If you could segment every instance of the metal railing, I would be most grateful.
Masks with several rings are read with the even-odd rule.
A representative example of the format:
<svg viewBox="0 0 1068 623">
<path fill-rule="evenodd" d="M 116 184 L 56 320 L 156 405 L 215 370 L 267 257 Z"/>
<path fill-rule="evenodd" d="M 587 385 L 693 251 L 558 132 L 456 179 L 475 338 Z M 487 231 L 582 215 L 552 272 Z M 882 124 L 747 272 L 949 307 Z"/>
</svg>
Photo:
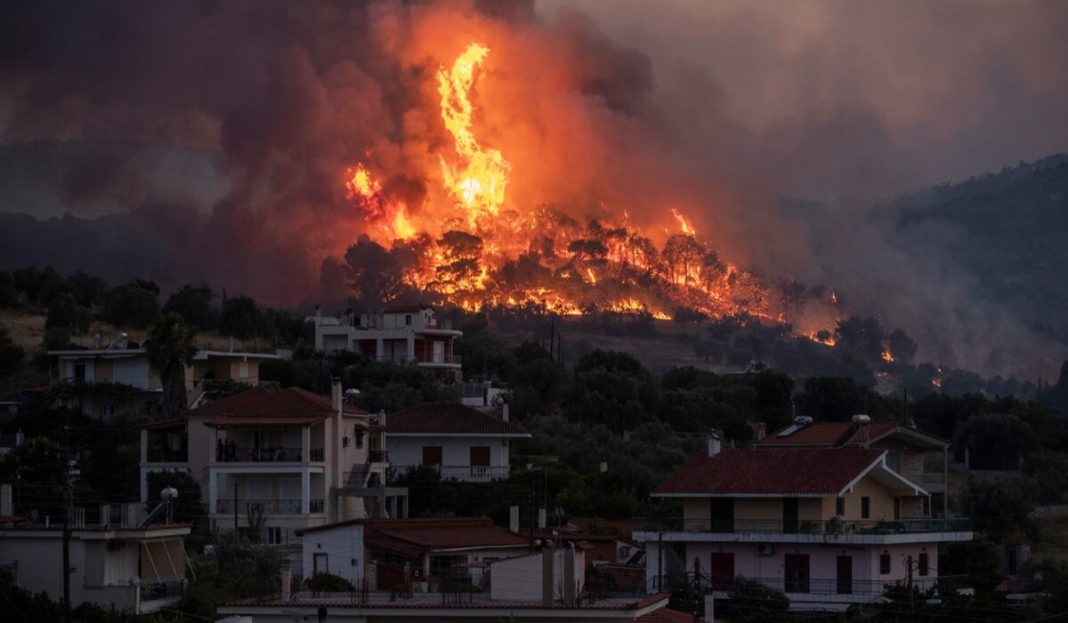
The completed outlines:
<svg viewBox="0 0 1068 623">
<path fill-rule="evenodd" d="M 246 515 L 250 513 L 275 514 L 301 514 L 301 500 L 239 500 L 227 499 L 217 499 L 217 513 L 230 513 L 237 512 L 242 515 Z"/>
<path fill-rule="evenodd" d="M 388 463 L 388 451 L 380 449 L 373 449 L 368 451 L 368 463 Z"/>
<path fill-rule="evenodd" d="M 418 355 L 410 357 L 406 355 L 396 355 L 392 356 L 386 355 L 376 357 L 376 361 L 395 363 L 418 363 L 462 365 L 461 356 L 455 355 L 432 355 Z"/>
<path fill-rule="evenodd" d="M 443 479 L 455 479 L 463 481 L 490 482 L 488 481 L 508 479 L 510 473 L 510 467 L 506 465 L 489 466 L 481 465 L 428 465 L 436 470 Z M 400 478 L 411 469 L 420 468 L 420 463 L 396 467 L 394 479 Z"/>
<path fill-rule="evenodd" d="M 184 594 L 186 584 L 184 580 L 171 580 L 173 581 L 142 583 L 140 586 L 140 601 L 148 601 L 178 597 Z"/>
<path fill-rule="evenodd" d="M 220 462 L 302 462 L 302 449 L 298 447 L 269 447 L 255 448 L 235 446 L 216 448 L 216 460 Z"/>
<path fill-rule="evenodd" d="M 324 452 L 324 448 L 310 448 L 309 453 L 311 462 L 320 462 L 324 461 L 325 454 Z"/>
<path fill-rule="evenodd" d="M 812 578 L 801 575 L 793 577 L 765 577 L 729 576 L 701 573 L 701 585 L 704 590 L 729 592 L 740 582 L 756 582 L 773 589 L 786 593 L 818 595 L 824 596 L 835 595 L 856 596 L 867 600 L 884 594 L 887 589 L 905 582 L 900 579 L 872 580 L 866 579 L 834 578 Z M 964 576 L 944 576 L 940 577 L 932 576 L 913 576 L 913 586 L 923 592 L 938 587 L 962 588 L 968 579 Z M 688 587 L 693 585 L 693 572 L 653 577 L 649 587 L 667 589 L 685 582 Z"/>
<path fill-rule="evenodd" d="M 870 534 L 892 534 L 971 531 L 971 520 L 967 518 L 929 518 L 925 517 L 896 520 L 801 520 L 792 521 L 738 518 L 732 519 L 638 518 L 635 529 L 639 531 L 662 532 L 738 533 L 788 534 L 829 534 L 833 535 Z"/>
<path fill-rule="evenodd" d="M 311 499 L 309 506 L 309 513 L 324 513 L 325 503 L 323 499 Z"/>
<path fill-rule="evenodd" d="M 155 447 L 150 447 L 147 451 L 147 461 L 153 463 L 157 462 L 172 463 L 183 463 L 188 461 L 188 449 L 175 450 L 167 448 Z"/>
</svg>

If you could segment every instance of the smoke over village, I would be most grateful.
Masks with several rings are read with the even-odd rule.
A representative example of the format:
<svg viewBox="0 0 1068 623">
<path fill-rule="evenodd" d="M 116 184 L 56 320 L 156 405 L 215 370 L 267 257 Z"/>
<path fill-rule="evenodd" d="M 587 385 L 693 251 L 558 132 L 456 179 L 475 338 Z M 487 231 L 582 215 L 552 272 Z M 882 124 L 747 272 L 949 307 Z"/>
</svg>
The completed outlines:
<svg viewBox="0 0 1068 623">
<path fill-rule="evenodd" d="M 904 598 L 886 588 L 892 581 L 924 598 L 931 617 L 1006 620 L 1056 614 L 1063 592 L 1028 584 L 1030 610 L 1006 597 L 1035 574 L 1068 579 L 1062 560 L 1016 568 L 1019 542 L 1042 554 L 1061 542 L 1034 518 L 1063 520 L 1068 404 L 1068 138 L 1066 7 L 1056 3 L 975 3 L 956 0 L 927 4 L 541 0 L 204 0 L 152 3 L 0 3 L 0 406 L 0 486 L 11 484 L 54 458 L 55 475 L 4 495 L 0 526 L 87 526 L 78 505 L 137 499 L 137 510 L 100 510 L 149 531 L 189 523 L 188 531 L 143 536 L 142 554 L 189 563 L 147 574 L 148 559 L 132 559 L 140 587 L 131 612 L 155 600 L 188 613 L 262 622 L 233 600 L 272 594 L 280 616 L 305 593 L 363 593 L 364 620 L 387 620 L 372 605 L 375 593 L 477 595 L 504 609 L 513 586 L 493 598 L 496 561 L 538 556 L 542 587 L 532 600 L 582 619 L 582 601 L 663 594 L 662 611 L 707 616 L 706 595 L 727 600 L 726 620 L 746 620 L 743 576 L 785 597 L 784 613 L 831 611 L 808 597 L 820 571 L 850 617 L 867 618 L 858 596 L 878 597 L 883 618 L 902 615 Z M 309 546 L 357 525 L 365 542 L 344 573 Z M 264 574 L 255 590 L 188 578 L 185 569 L 236 569 L 252 559 Z M 37 613 L 76 621 L 78 603 L 130 606 L 71 594 L 70 571 L 63 587 L 9 585 L 46 593 L 56 609 Z M 444 520 L 440 529 L 507 555 L 445 555 L 418 522 Z M 870 557 L 783 551 L 809 519 L 811 531 Z M 976 508 L 1011 508 L 1003 487 L 1027 498 L 1012 518 L 973 526 Z M 1007 584 L 985 586 L 961 560 L 988 555 Z M 760 550 L 708 549 L 723 534 L 755 533 Z M 746 473 L 791 473 L 797 466 L 832 475 L 752 484 Z M 953 571 L 955 596 L 924 580 L 937 561 Z M 769 520 L 748 503 L 759 496 L 782 497 Z M 49 438 L 49 430 L 78 430 L 98 445 Z M 610 560 L 590 557 L 608 533 L 619 537 Z M 6 549 L 0 535 L 0 567 L 37 549 Z M 646 621 L 621 600 L 618 620 Z M 485 434 L 489 445 L 440 439 Z"/>
</svg>

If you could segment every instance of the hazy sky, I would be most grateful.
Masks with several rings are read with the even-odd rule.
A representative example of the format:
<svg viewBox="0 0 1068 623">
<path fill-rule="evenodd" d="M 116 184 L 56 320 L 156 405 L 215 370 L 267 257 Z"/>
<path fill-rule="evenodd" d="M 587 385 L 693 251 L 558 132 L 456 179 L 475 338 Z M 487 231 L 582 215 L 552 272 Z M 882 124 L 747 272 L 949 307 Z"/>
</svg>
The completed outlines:
<svg viewBox="0 0 1068 623">
<path fill-rule="evenodd" d="M 545 16 L 564 8 L 588 13 L 607 36 L 645 51 L 652 60 L 658 88 L 671 91 L 699 76 L 716 87 L 711 105 L 722 106 L 729 118 L 765 141 L 792 141 L 798 153 L 776 155 L 797 160 L 797 179 L 784 179 L 784 191 L 825 197 L 859 192 L 836 173 L 849 170 L 849 160 L 870 158 L 877 189 L 888 191 L 961 178 L 1068 150 L 1068 3 L 949 0 L 930 2 L 739 0 L 613 0 L 540 0 L 538 10 Z"/>
</svg>

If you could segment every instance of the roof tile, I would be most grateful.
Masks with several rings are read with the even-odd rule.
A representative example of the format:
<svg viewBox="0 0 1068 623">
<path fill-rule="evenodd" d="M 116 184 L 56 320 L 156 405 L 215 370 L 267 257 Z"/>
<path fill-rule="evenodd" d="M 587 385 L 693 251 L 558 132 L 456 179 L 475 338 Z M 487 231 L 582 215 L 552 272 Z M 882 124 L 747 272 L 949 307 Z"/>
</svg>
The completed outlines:
<svg viewBox="0 0 1068 623">
<path fill-rule="evenodd" d="M 510 423 L 462 404 L 450 403 L 431 403 L 416 406 L 390 415 L 386 418 L 387 434 L 480 434 L 518 436 L 530 436 L 525 431 Z"/>
<path fill-rule="evenodd" d="M 776 495 L 835 495 L 881 456 L 884 451 L 855 448 L 783 448 L 743 449 L 725 448 L 712 458 L 703 450 L 669 476 L 654 490 L 653 494 Z"/>
</svg>

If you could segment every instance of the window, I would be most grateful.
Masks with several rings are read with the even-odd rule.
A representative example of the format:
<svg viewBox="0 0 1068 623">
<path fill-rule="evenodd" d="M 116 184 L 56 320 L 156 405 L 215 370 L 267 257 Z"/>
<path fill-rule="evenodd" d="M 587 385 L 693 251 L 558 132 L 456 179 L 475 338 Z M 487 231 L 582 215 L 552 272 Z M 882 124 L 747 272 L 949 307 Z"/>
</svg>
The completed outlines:
<svg viewBox="0 0 1068 623">
<path fill-rule="evenodd" d="M 442 447 L 438 446 L 426 446 L 422 448 L 422 465 L 435 465 L 440 466 L 442 463 Z"/>
<path fill-rule="evenodd" d="M 84 381 L 86 378 L 86 366 L 84 362 L 76 362 L 73 367 L 74 374 L 73 375 L 76 380 L 80 381 Z"/>
<path fill-rule="evenodd" d="M 891 558 L 889 553 L 885 552 L 880 555 L 880 574 L 885 575 L 891 573 Z"/>
<path fill-rule="evenodd" d="M 267 527 L 267 541 L 268 545 L 281 545 L 283 542 L 283 532 L 281 527 Z"/>
<path fill-rule="evenodd" d="M 354 427 L 355 448 L 363 448 L 364 442 L 364 431 L 360 430 L 356 430 Z"/>
<path fill-rule="evenodd" d="M 313 553 L 313 575 L 321 573 L 329 573 L 328 556 L 326 553 Z"/>
<path fill-rule="evenodd" d="M 412 317 L 410 314 L 406 314 L 408 315 L 405 315 L 405 325 L 409 327 L 412 323 Z"/>
<path fill-rule="evenodd" d="M 239 369 L 238 373 L 239 379 L 247 379 L 249 376 L 249 365 L 247 361 L 239 362 Z"/>
<path fill-rule="evenodd" d="M 840 497 L 836 499 L 836 515 L 841 517 L 845 517 L 845 499 Z"/>
<path fill-rule="evenodd" d="M 870 519 L 870 498 L 864 495 L 861 499 L 861 519 Z"/>
<path fill-rule="evenodd" d="M 918 572 L 919 576 L 929 576 L 929 558 L 928 553 L 924 552 L 919 553 L 918 566 Z"/>
</svg>

